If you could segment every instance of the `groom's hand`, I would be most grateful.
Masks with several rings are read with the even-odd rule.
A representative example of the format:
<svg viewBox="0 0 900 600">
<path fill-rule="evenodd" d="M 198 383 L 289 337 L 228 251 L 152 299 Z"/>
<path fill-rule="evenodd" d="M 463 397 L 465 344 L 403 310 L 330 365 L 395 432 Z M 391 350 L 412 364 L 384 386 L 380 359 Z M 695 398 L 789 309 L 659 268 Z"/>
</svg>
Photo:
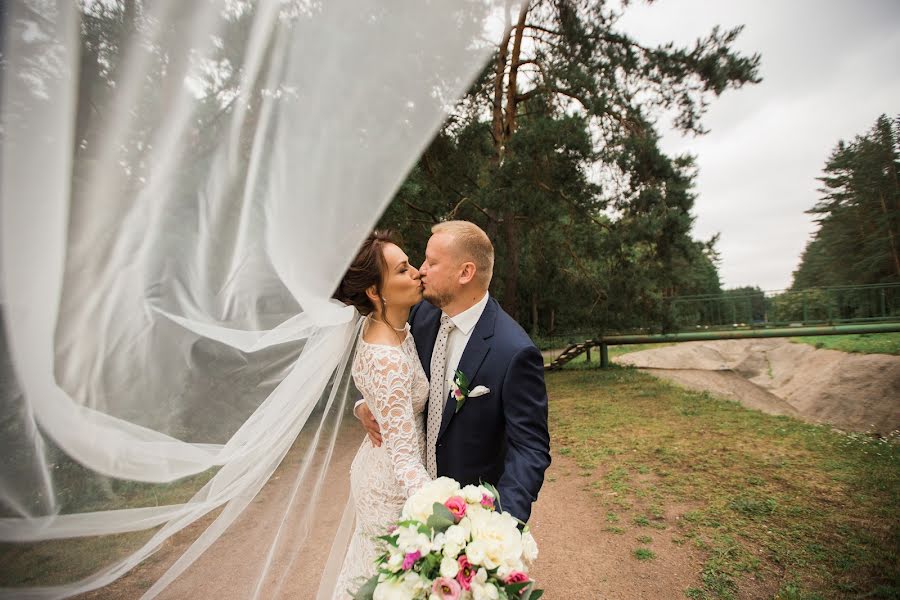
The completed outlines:
<svg viewBox="0 0 900 600">
<path fill-rule="evenodd" d="M 355 410 L 356 415 L 362 424 L 372 444 L 376 447 L 380 447 L 382 443 L 382 437 L 380 432 L 380 428 L 375 418 L 366 404 L 362 403 Z"/>
</svg>

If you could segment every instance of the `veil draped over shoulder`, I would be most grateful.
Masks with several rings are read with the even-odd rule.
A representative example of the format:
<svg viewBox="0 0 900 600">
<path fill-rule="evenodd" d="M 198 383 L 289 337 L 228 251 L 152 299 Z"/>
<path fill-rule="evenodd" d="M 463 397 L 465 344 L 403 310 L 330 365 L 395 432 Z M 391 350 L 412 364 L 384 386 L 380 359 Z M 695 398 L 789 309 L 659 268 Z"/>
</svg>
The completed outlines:
<svg viewBox="0 0 900 600">
<path fill-rule="evenodd" d="M 483 0 L 422 1 L 312 0 L 13 0 L 0 7 L 2 70 L 0 205 L 0 305 L 3 321 L 0 363 L 0 598 L 64 597 L 112 585 L 90 597 L 193 597 L 314 597 L 316 583 L 336 574 L 348 525 L 348 464 L 364 434 L 352 420 L 349 363 L 358 326 L 356 311 L 329 299 L 351 258 L 444 117 L 477 74 L 511 14 L 510 4 Z"/>
</svg>

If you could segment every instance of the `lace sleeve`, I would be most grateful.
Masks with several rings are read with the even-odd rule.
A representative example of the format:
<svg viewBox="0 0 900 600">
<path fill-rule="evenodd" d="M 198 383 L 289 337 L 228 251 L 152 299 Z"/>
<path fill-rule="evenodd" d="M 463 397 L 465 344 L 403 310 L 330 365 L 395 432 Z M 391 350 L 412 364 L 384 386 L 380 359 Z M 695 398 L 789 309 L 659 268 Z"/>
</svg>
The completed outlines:
<svg viewBox="0 0 900 600">
<path fill-rule="evenodd" d="M 419 434 L 416 427 L 411 395 L 411 383 L 413 379 L 413 370 L 409 360 L 399 349 L 384 347 L 372 347 L 371 365 L 372 369 L 370 407 L 379 424 L 386 449 L 397 480 L 403 485 L 408 496 L 430 479 L 420 454 Z"/>
</svg>

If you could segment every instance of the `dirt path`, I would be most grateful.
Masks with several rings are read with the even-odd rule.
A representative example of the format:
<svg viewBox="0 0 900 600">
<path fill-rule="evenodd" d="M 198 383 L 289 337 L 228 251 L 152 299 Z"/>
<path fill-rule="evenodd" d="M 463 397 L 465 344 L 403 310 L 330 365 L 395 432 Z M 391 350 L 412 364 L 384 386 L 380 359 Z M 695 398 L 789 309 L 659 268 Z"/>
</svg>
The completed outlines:
<svg viewBox="0 0 900 600">
<path fill-rule="evenodd" d="M 597 480 L 598 474 L 588 478 L 581 476 L 574 461 L 564 456 L 555 456 L 531 518 L 531 525 L 541 553 L 531 574 L 544 590 L 547 599 L 598 600 L 630 600 L 684 598 L 684 589 L 700 586 L 698 575 L 702 566 L 702 556 L 690 545 L 678 545 L 672 540 L 678 537 L 674 525 L 689 507 L 671 507 L 659 524 L 660 529 L 639 528 L 629 523 L 617 522 L 615 528 L 610 527 L 601 503 L 586 482 Z M 642 562 L 633 556 L 633 550 L 643 546 L 637 538 L 648 533 L 652 540 L 652 550 L 656 558 Z"/>
<path fill-rule="evenodd" d="M 691 546 L 678 546 L 672 540 L 677 534 L 673 526 L 687 509 L 671 508 L 665 518 L 666 530 L 651 530 L 655 560 L 643 562 L 635 559 L 631 552 L 641 545 L 636 538 L 649 531 L 621 522 L 622 533 L 610 532 L 599 500 L 585 483 L 596 478 L 583 478 L 573 460 L 558 455 L 547 473 L 547 479 L 533 513 L 531 525 L 540 549 L 539 559 L 532 573 L 545 591 L 547 599 L 596 600 L 628 600 L 683 597 L 683 589 L 697 585 L 702 559 Z M 259 569 L 292 482 L 281 470 L 231 528 L 181 576 L 158 596 L 166 600 L 241 600 L 252 597 Z M 101 590 L 80 596 L 81 600 L 122 600 L 139 598 L 189 546 L 191 542 L 212 521 L 211 517 L 190 527 L 167 542 L 159 552 L 121 579 Z M 302 556 L 286 569 L 275 569 L 288 574 L 275 594 L 276 581 L 265 581 L 263 598 L 313 599 L 316 589 L 311 583 L 324 561 L 327 548 L 320 556 Z M 320 503 L 320 519 L 327 530 L 340 518 L 346 484 L 336 478 L 328 484 L 333 492 Z M 359 443 L 358 432 L 352 430 L 341 436 L 335 459 L 347 469 Z M 320 536 L 322 549 L 328 545 L 327 536 Z"/>
<path fill-rule="evenodd" d="M 870 432 L 886 435 L 900 428 L 900 357 L 881 354 L 850 354 L 833 350 L 817 349 L 807 344 L 793 343 L 784 337 L 753 340 L 727 340 L 685 343 L 623 355 L 615 362 L 635 366 L 654 375 L 671 380 L 691 389 L 706 390 L 767 413 L 795 416 L 811 422 L 830 424 L 847 431 Z"/>
<path fill-rule="evenodd" d="M 793 415 L 850 429 L 888 432 L 900 426 L 900 357 L 881 355 L 851 355 L 775 339 L 688 343 L 626 355 L 618 360 L 693 388 L 704 389 L 769 413 Z M 684 597 L 684 589 L 699 586 L 702 558 L 690 544 L 677 544 L 677 521 L 692 507 L 668 507 L 657 528 L 650 530 L 621 522 L 611 527 L 597 494 L 587 483 L 603 476 L 598 472 L 587 478 L 569 458 L 556 455 L 532 516 L 532 527 L 540 548 L 540 557 L 532 574 L 546 591 L 546 598 L 625 600 Z M 239 519 L 212 548 L 159 596 L 164 599 L 221 600 L 250 598 L 274 528 L 278 525 L 293 479 L 288 474 L 299 458 L 290 453 L 285 463 Z M 149 560 L 112 585 L 81 597 L 90 600 L 135 599 L 141 596 L 210 521 L 211 517 L 177 535 Z M 277 556 L 277 570 L 287 574 L 279 587 L 272 581 L 265 582 L 263 598 L 312 599 L 316 589 L 311 584 L 325 560 L 329 539 L 314 530 L 309 534 L 321 551 L 299 557 Z M 346 474 L 361 437 L 353 422 L 341 434 L 334 458 L 338 463 L 319 503 L 319 520 L 328 531 L 341 516 L 348 483 Z M 640 562 L 632 552 L 646 544 L 637 537 L 650 534 L 655 559 Z"/>
</svg>

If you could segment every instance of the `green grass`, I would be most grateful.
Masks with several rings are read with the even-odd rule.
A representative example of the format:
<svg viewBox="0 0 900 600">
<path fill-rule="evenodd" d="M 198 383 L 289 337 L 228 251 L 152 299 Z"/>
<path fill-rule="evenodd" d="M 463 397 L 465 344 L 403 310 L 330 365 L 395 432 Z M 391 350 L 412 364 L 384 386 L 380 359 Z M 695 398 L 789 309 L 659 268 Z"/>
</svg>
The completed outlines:
<svg viewBox="0 0 900 600">
<path fill-rule="evenodd" d="M 795 342 L 808 344 L 820 348 L 837 350 L 845 352 L 871 354 L 875 353 L 896 355 L 900 355 L 900 333 L 872 333 L 870 334 L 816 336 L 790 338 Z"/>
<path fill-rule="evenodd" d="M 606 370 L 571 370 L 547 374 L 554 454 L 566 454 L 583 470 L 594 470 L 594 492 L 615 491 L 617 495 L 591 494 L 613 533 L 643 536 L 657 530 L 678 540 L 675 549 L 696 547 L 706 556 L 697 587 L 683 591 L 688 597 L 738 599 L 743 588 L 763 585 L 774 598 L 900 598 L 900 441 L 845 434 L 789 418 L 766 415 L 707 394 L 687 391 L 632 369 L 614 367 Z M 664 516 L 680 509 L 681 519 Z"/>
<path fill-rule="evenodd" d="M 634 557 L 642 561 L 653 560 L 657 556 L 652 551 L 646 548 L 638 548 L 633 551 Z"/>
<path fill-rule="evenodd" d="M 658 343 L 656 344 L 646 344 L 624 345 L 608 346 L 608 355 L 611 360 L 623 355 L 644 350 L 654 349 L 673 345 L 673 343 Z M 590 352 L 590 362 L 587 353 L 583 353 L 567 363 L 564 368 L 569 369 L 577 369 L 594 368 L 599 367 L 600 361 L 600 347 L 593 347 Z M 548 362 L 552 361 L 565 349 L 561 346 L 552 349 L 543 351 L 544 360 Z"/>
</svg>

